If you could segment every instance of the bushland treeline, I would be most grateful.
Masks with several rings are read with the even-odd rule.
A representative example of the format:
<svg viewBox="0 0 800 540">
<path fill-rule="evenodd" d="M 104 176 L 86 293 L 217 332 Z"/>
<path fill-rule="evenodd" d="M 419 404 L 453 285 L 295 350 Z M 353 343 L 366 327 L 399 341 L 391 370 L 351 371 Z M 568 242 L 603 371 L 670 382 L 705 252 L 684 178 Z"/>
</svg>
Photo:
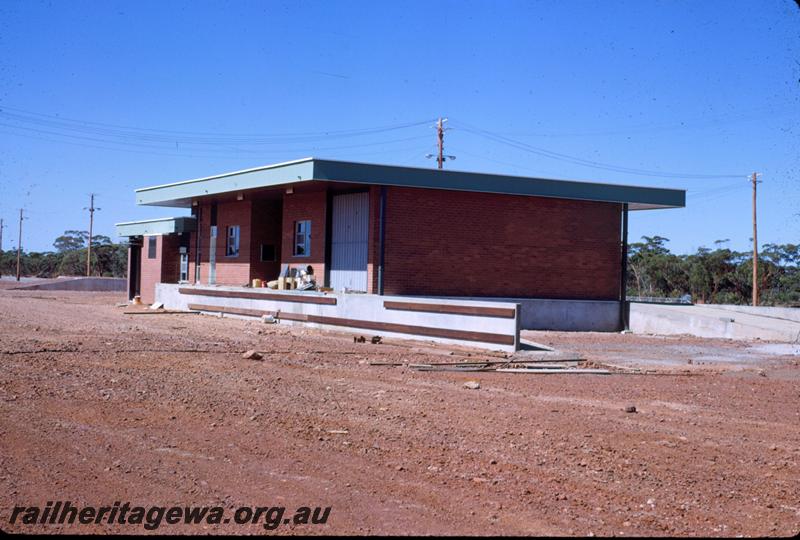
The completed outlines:
<svg viewBox="0 0 800 540">
<path fill-rule="evenodd" d="M 20 259 L 20 275 L 48 278 L 61 275 L 70 276 L 79 276 L 86 275 L 88 232 L 69 230 L 54 241 L 54 251 L 40 252 L 22 252 Z M 123 243 L 114 244 L 109 237 L 102 235 L 95 235 L 92 240 L 91 271 L 92 276 L 115 277 L 125 277 L 127 269 L 127 244 Z M 0 271 L 3 275 L 16 274 L 17 251 L 5 251 L 0 254 Z"/>
<path fill-rule="evenodd" d="M 628 296 L 643 296 L 676 298 L 689 294 L 694 303 L 737 304 L 750 304 L 752 299 L 752 252 L 737 252 L 724 247 L 728 240 L 717 240 L 714 249 L 702 247 L 691 255 L 677 255 L 670 252 L 666 245 L 669 239 L 659 236 L 643 236 L 641 242 L 629 244 L 629 257 L 627 291 Z M 764 244 L 759 251 L 757 279 L 760 305 L 800 306 L 800 247 L 795 244 Z"/>
</svg>

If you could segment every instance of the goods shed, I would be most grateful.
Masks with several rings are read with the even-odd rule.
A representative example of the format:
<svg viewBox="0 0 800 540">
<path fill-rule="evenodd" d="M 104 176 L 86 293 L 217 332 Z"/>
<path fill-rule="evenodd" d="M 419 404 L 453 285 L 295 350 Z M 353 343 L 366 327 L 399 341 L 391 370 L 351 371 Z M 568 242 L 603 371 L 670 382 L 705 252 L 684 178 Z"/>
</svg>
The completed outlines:
<svg viewBox="0 0 800 540">
<path fill-rule="evenodd" d="M 614 330 L 621 324 L 628 212 L 681 207 L 686 203 L 683 190 L 369 164 L 310 158 L 135 190 L 137 204 L 187 209 L 190 216 L 118 224 L 118 234 L 130 238 L 129 296 L 139 295 L 147 304 L 155 301 L 157 283 L 237 288 L 274 280 L 289 267 L 312 271 L 317 288 L 333 294 L 357 294 L 518 303 L 522 327 L 548 327 L 581 330 Z"/>
</svg>

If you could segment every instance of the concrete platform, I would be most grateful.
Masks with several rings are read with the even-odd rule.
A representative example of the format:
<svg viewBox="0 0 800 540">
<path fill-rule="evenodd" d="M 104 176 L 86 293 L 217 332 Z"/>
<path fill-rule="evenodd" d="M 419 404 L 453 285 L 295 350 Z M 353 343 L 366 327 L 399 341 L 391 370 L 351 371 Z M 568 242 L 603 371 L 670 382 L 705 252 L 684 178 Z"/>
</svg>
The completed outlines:
<svg viewBox="0 0 800 540">
<path fill-rule="evenodd" d="M 635 333 L 660 334 L 687 334 L 701 337 L 739 339 L 743 340 L 756 339 L 793 343 L 800 342 L 800 309 L 722 305 L 679 305 L 630 303 L 630 329 Z"/>
<path fill-rule="evenodd" d="M 281 324 L 302 324 L 314 327 L 332 329 L 347 329 L 370 335 L 419 339 L 511 352 L 519 349 L 519 305 L 507 302 L 495 302 L 400 296 L 381 296 L 370 294 L 324 293 L 223 286 L 160 284 L 156 285 L 155 299 L 169 309 L 193 310 L 233 317 L 259 317 L 267 315 L 279 320 Z"/>
<path fill-rule="evenodd" d="M 72 291 L 101 292 L 118 291 L 122 292 L 126 290 L 126 278 L 98 277 L 59 277 L 55 279 L 39 281 L 27 284 L 22 284 L 16 287 L 11 288 L 15 290 L 49 290 Z"/>
<path fill-rule="evenodd" d="M 493 297 L 435 297 L 457 300 L 464 300 L 502 302 L 520 305 L 521 330 L 586 331 L 614 332 L 620 329 L 619 301 L 584 300 Z"/>
</svg>

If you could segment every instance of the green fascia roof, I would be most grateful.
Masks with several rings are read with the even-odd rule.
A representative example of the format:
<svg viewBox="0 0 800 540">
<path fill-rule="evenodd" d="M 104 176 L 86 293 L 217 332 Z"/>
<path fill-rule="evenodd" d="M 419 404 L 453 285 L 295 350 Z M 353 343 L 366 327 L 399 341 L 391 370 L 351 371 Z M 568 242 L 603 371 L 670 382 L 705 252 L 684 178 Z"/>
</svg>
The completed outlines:
<svg viewBox="0 0 800 540">
<path fill-rule="evenodd" d="M 194 232 L 196 229 L 196 219 L 192 216 L 182 216 L 180 217 L 174 217 L 116 223 L 115 228 L 118 236 L 123 237 L 142 236 L 165 235 L 189 232 Z"/>
<path fill-rule="evenodd" d="M 314 181 L 323 181 L 492 193 L 620 203 L 628 203 L 631 210 L 685 207 L 685 190 L 515 176 L 350 162 L 311 158 L 299 160 L 163 185 L 136 189 L 136 202 L 140 205 L 190 207 L 193 199 L 211 195 Z"/>
</svg>

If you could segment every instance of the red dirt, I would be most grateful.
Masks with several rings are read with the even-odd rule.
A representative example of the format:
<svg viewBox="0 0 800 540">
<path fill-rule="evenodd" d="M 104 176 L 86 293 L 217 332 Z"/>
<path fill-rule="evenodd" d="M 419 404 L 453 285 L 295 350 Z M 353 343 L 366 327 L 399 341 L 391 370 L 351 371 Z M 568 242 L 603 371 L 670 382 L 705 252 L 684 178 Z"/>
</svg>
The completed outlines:
<svg viewBox="0 0 800 540">
<path fill-rule="evenodd" d="M 327 525 L 283 526 L 276 533 L 619 535 L 792 535 L 800 531 L 800 415 L 796 355 L 764 360 L 763 368 L 694 370 L 692 375 L 522 375 L 495 373 L 417 372 L 404 367 L 370 367 L 369 361 L 433 362 L 447 360 L 445 347 L 390 340 L 385 344 L 353 343 L 352 335 L 198 315 L 124 315 L 117 296 L 104 293 L 59 293 L 1 290 L 0 303 L 0 529 L 21 532 L 144 532 L 136 525 L 9 525 L 12 508 L 68 499 L 75 505 L 110 505 L 119 500 L 144 505 L 222 505 L 230 513 L 239 506 L 332 506 Z M 671 356 L 746 354 L 747 343 L 672 337 L 668 343 L 644 335 L 528 333 L 530 339 L 580 351 L 596 362 L 654 357 L 661 346 Z M 160 533 L 262 533 L 261 525 L 161 525 Z M 264 361 L 245 360 L 240 355 L 249 348 L 264 352 Z M 479 380 L 479 390 L 463 388 L 466 380 Z M 626 405 L 635 405 L 637 414 L 624 413 Z"/>
</svg>

